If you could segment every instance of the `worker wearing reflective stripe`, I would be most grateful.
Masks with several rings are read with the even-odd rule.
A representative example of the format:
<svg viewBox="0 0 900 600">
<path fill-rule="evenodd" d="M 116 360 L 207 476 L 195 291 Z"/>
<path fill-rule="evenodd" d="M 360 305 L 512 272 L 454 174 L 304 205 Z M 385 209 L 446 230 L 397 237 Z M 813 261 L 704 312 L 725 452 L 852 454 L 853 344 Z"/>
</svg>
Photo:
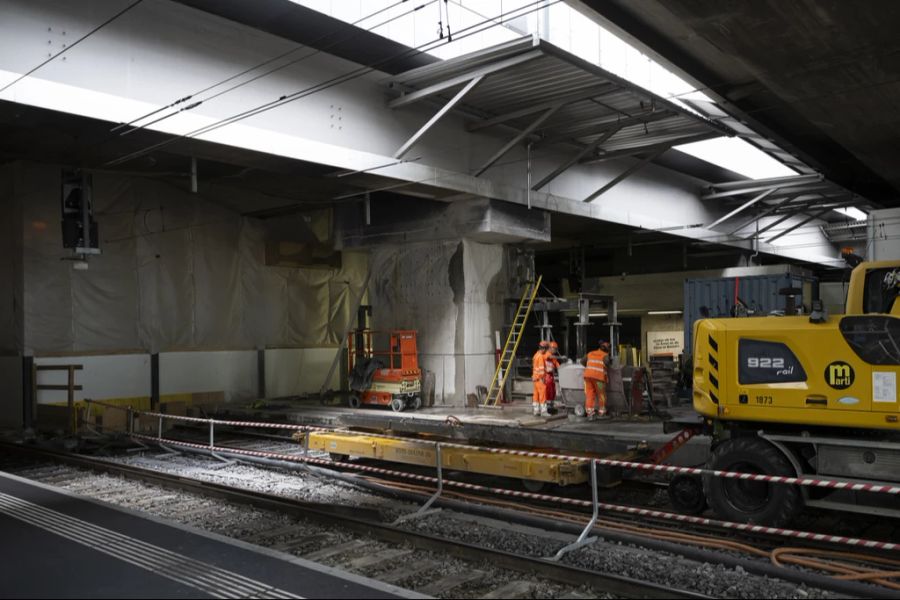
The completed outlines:
<svg viewBox="0 0 900 600">
<path fill-rule="evenodd" d="M 555 377 L 558 372 L 559 364 L 560 366 L 558 351 L 558 343 L 554 341 L 550 341 L 549 350 L 545 358 L 545 367 L 546 373 L 545 377 L 546 393 L 546 398 L 548 409 L 552 406 L 555 400 L 557 387 Z"/>
<path fill-rule="evenodd" d="M 536 416 L 541 416 L 546 414 L 546 390 L 545 377 L 547 372 L 546 367 L 547 363 L 546 361 L 549 348 L 549 342 L 541 340 L 538 351 L 533 355 L 532 363 L 533 401 L 533 414 Z"/>
<path fill-rule="evenodd" d="M 610 345 L 606 342 L 601 342 L 600 349 L 588 353 L 583 362 L 585 369 L 583 374 L 585 394 L 585 412 L 588 418 L 592 419 L 597 415 L 602 416 L 606 415 L 606 401 L 607 367 L 606 363 Z"/>
</svg>

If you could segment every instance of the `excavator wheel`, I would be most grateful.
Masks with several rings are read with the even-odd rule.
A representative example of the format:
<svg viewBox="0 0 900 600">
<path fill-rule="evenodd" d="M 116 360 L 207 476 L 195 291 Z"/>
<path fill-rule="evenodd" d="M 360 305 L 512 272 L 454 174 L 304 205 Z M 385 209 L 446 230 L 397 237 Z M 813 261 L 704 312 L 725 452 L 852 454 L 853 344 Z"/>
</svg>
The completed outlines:
<svg viewBox="0 0 900 600">
<path fill-rule="evenodd" d="M 417 410 L 421 409 L 423 405 L 423 401 L 421 396 L 419 395 L 418 395 L 413 398 L 412 402 L 412 406 L 413 410 Z"/>
<path fill-rule="evenodd" d="M 361 402 L 359 396 L 353 393 L 349 398 L 348 403 L 350 408 L 356 409 L 361 406 Z"/>
<path fill-rule="evenodd" d="M 405 406 L 405 401 L 403 398 L 395 397 L 391 400 L 390 407 L 395 412 L 400 412 L 404 410 Z"/>
<path fill-rule="evenodd" d="M 724 520 L 780 527 L 790 522 L 802 509 L 803 501 L 799 488 L 794 485 L 703 475 L 703 486 L 707 501 L 715 513 Z M 712 453 L 707 464 L 707 469 L 714 470 L 781 476 L 797 476 L 791 464 L 781 451 L 768 442 L 757 437 L 739 437 L 727 440 L 717 446 Z"/>
<path fill-rule="evenodd" d="M 667 489 L 669 500 L 672 505 L 678 512 L 691 515 L 698 515 L 704 512 L 708 506 L 707 501 L 704 495 L 702 480 L 697 476 L 682 474 L 678 474 L 671 480 Z"/>
</svg>

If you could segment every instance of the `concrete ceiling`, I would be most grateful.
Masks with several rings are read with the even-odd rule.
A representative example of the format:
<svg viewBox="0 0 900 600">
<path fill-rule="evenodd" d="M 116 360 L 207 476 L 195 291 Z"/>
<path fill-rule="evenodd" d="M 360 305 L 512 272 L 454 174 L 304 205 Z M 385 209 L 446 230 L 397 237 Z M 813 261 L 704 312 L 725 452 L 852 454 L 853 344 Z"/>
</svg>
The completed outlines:
<svg viewBox="0 0 900 600">
<path fill-rule="evenodd" d="M 886 206 L 900 206 L 900 35 L 900 4 L 894 0 L 868 0 L 864 2 L 841 0 L 758 0 L 735 3 L 711 0 L 569 0 L 613 30 L 638 43 L 662 63 L 674 66 L 732 113 L 740 116 L 759 132 L 771 137 L 832 180 Z"/>
</svg>

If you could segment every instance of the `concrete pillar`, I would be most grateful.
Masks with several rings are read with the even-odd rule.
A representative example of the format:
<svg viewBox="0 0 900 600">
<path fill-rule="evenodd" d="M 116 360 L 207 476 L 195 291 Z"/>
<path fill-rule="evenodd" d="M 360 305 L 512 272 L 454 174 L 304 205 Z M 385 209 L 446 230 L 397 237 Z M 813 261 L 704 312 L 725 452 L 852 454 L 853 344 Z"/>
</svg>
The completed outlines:
<svg viewBox="0 0 900 600">
<path fill-rule="evenodd" d="M 493 331 L 501 325 L 503 299 L 509 295 L 506 250 L 502 244 L 486 244 L 464 239 L 379 246 L 372 251 L 373 277 L 370 292 L 375 329 L 409 328 L 418 330 L 420 360 L 422 367 L 436 373 L 435 404 L 463 405 L 467 394 L 474 394 L 477 385 L 489 385 L 494 367 Z"/>
</svg>

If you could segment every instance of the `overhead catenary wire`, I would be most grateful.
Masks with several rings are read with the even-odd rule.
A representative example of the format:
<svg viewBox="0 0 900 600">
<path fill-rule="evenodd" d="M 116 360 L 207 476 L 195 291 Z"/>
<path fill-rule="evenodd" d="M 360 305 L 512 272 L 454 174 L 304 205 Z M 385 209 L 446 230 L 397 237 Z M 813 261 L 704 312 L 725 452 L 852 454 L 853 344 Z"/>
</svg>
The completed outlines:
<svg viewBox="0 0 900 600">
<path fill-rule="evenodd" d="M 144 0 L 136 0 L 129 5 L 95 27 L 73 43 L 68 45 L 61 51 L 51 56 L 47 59 L 20 76 L 0 89 L 0 93 L 2 93 L 22 80 L 28 77 L 60 56 L 64 54 L 102 29 L 122 16 L 130 11 Z"/>
<path fill-rule="evenodd" d="M 200 99 L 175 111 L 138 126 L 136 123 L 186 102 L 200 95 L 297 52 L 311 47 L 337 34 L 337 29 L 316 39 L 308 44 L 301 44 L 287 51 L 242 71 L 219 82 L 177 100 L 168 105 L 153 111 L 126 124 L 120 124 L 110 130 L 115 131 L 127 127 L 131 127 L 118 135 L 126 135 L 149 127 L 183 112 L 194 109 L 201 105 L 283 69 L 298 64 L 349 40 L 361 33 L 357 32 L 337 40 L 300 57 L 275 67 L 205 98 Z M 429 0 L 411 9 L 363 30 L 370 32 L 411 14 L 437 1 Z M 351 25 L 356 25 L 374 17 L 409 1 L 410 0 L 400 0 L 395 3 L 354 21 Z"/>
<path fill-rule="evenodd" d="M 183 134 L 177 135 L 170 138 L 110 161 L 105 164 L 111 166 L 123 163 L 184 139 L 192 139 L 251 117 L 353 80 L 375 71 L 380 67 L 400 59 L 436 48 L 441 45 L 446 45 L 501 25 L 501 21 L 506 18 L 519 18 L 539 9 L 526 6 L 502 13 L 496 17 L 476 23 L 459 31 L 452 42 L 437 39 L 403 51 L 292 93 L 283 95 L 276 99 Z M 561 2 L 563 0 L 551 0 L 547 6 Z"/>
</svg>

